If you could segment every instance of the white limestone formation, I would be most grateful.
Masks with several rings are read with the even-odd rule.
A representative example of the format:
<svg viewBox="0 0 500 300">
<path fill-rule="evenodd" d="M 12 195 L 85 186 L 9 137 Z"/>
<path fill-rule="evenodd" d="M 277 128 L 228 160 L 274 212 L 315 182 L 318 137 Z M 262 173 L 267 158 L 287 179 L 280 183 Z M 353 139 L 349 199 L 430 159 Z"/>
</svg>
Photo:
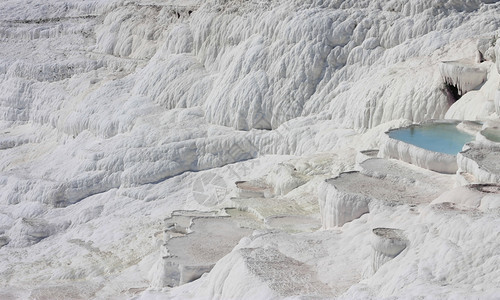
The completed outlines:
<svg viewBox="0 0 500 300">
<path fill-rule="evenodd" d="M 239 197 L 246 198 L 268 198 L 272 196 L 273 192 L 272 187 L 262 182 L 258 181 L 237 181 L 235 184 L 237 188 L 237 192 Z"/>
<path fill-rule="evenodd" d="M 359 165 L 361 172 L 348 172 L 342 173 L 337 177 L 326 180 L 318 187 L 318 197 L 321 214 L 322 225 L 324 229 L 339 227 L 346 223 L 354 220 L 371 211 L 371 207 L 405 205 L 418 205 L 431 202 L 435 198 L 448 189 L 454 187 L 449 175 L 440 174 L 401 163 L 383 159 L 372 158 L 365 161 Z"/>
<path fill-rule="evenodd" d="M 475 88 L 462 95 L 458 101 L 455 101 L 457 96 L 450 95 L 450 101 L 454 102 L 444 116 L 448 119 L 469 120 L 487 120 L 490 115 L 496 112 L 495 103 L 495 97 L 496 91 L 500 77 L 494 63 L 490 61 L 481 62 L 480 68 L 483 68 L 487 73 L 484 83 L 480 84 Z M 447 91 L 449 94 L 452 87 L 448 86 Z"/>
<path fill-rule="evenodd" d="M 302 185 L 308 181 L 308 178 L 299 172 L 297 170 L 293 165 L 279 164 L 273 169 L 268 174 L 266 179 L 267 183 L 273 187 L 273 192 L 278 195 L 285 195 L 294 189 Z"/>
<path fill-rule="evenodd" d="M 344 225 L 346 223 L 358 218 L 362 215 L 369 212 L 369 203 L 371 199 L 370 197 L 362 194 L 352 193 L 345 193 L 338 189 L 333 182 L 335 179 L 327 181 L 320 185 L 318 190 L 322 224 L 324 229 L 332 228 Z"/>
<path fill-rule="evenodd" d="M 229 298 L 436 298 L 494 298 L 499 294 L 498 225 L 496 193 L 481 192 L 479 208 L 429 204 L 456 182 L 454 176 L 427 173 L 384 160 L 358 159 L 359 173 L 338 174 L 353 170 L 359 150 L 378 149 L 411 159 L 420 155 L 411 149 L 389 144 L 387 150 L 379 134 L 392 128 L 444 117 L 492 122 L 499 118 L 499 2 L 490 0 L 394 0 L 390 1 L 328 0 L 250 0 L 8 0 L 0 1 L 0 299 Z M 401 228 L 412 242 L 402 257 L 370 274 L 364 268 L 371 264 L 369 241 L 373 227 Z M 496 181 L 495 152 L 473 149 L 459 158 L 460 173 L 477 181 Z M 456 87 L 464 95 L 450 104 L 443 80 Z M 179 216 L 167 225 L 163 219 L 174 211 L 201 212 L 195 216 Z M 426 162 L 430 169 L 451 172 L 446 158 L 435 163 Z M 479 61 L 467 66 L 441 62 L 470 61 L 480 52 Z M 223 208 L 228 215 L 204 215 Z M 451 202 L 452 194 L 439 201 Z M 423 162 L 436 158 L 424 155 Z"/>
<path fill-rule="evenodd" d="M 433 204 L 444 203 L 451 203 L 457 208 L 465 210 L 479 210 L 484 212 L 493 211 L 500 207 L 500 189 L 498 184 L 484 183 L 478 184 L 471 184 L 455 188 L 442 194 L 441 196 L 437 198 L 432 202 Z"/>
<path fill-rule="evenodd" d="M 477 62 L 481 62 L 486 60 L 496 62 L 496 57 L 495 48 L 496 40 L 495 36 L 490 36 L 492 37 L 487 37 L 479 39 L 478 38 L 477 44 L 478 52 L 480 56 L 479 57 L 479 61 Z"/>
<path fill-rule="evenodd" d="M 363 162 L 367 160 L 378 156 L 379 149 L 371 149 L 369 150 L 363 150 L 357 153 L 356 158 L 356 164 L 358 165 Z"/>
<path fill-rule="evenodd" d="M 9 238 L 6 236 L 1 236 L 0 239 L 0 248 L 6 245 L 10 242 L 10 238 Z"/>
<path fill-rule="evenodd" d="M 150 273 L 151 283 L 152 287 L 159 288 L 176 286 L 190 282 L 197 279 L 211 270 L 215 263 L 230 251 L 242 237 L 251 233 L 251 230 L 238 227 L 229 217 L 222 217 L 215 213 L 207 213 L 192 211 L 179 211 L 174 213 L 171 217 L 167 219 L 164 239 L 164 243 L 161 247 L 161 255 Z"/>
<path fill-rule="evenodd" d="M 464 150 L 457 155 L 457 160 L 460 172 L 465 172 L 472 175 L 475 179 L 475 182 L 482 183 L 500 183 L 500 172 L 499 174 L 500 167 L 499 163 L 500 153 L 498 145 L 473 143 L 469 145 L 469 149 Z"/>
<path fill-rule="evenodd" d="M 398 182 L 420 186 L 426 186 L 426 190 L 432 190 L 439 194 L 440 193 L 448 189 L 453 187 L 452 178 L 455 176 L 451 175 L 442 174 L 411 165 L 399 160 L 378 158 L 372 158 L 367 160 L 366 160 L 358 165 L 359 171 L 361 173 L 368 176 L 381 179 L 392 182 Z"/>
<path fill-rule="evenodd" d="M 458 91 L 458 95 L 460 96 L 475 88 L 486 80 L 487 70 L 478 66 L 471 62 L 465 61 L 444 61 L 439 65 L 439 69 L 444 82 L 455 87 Z"/>
<path fill-rule="evenodd" d="M 14 225 L 11 227 L 5 240 L 9 241 L 9 245 L 16 247 L 22 247 L 32 245 L 38 243 L 42 240 L 54 234 L 58 231 L 64 230 L 69 226 L 69 222 L 61 224 L 52 224 L 43 219 L 37 218 L 23 218 L 16 221 Z"/>
<path fill-rule="evenodd" d="M 408 246 L 408 242 L 402 230 L 391 228 L 375 228 L 372 235 L 371 244 L 373 250 L 372 255 L 372 269 L 374 273 L 384 264 L 398 255 Z"/>
</svg>

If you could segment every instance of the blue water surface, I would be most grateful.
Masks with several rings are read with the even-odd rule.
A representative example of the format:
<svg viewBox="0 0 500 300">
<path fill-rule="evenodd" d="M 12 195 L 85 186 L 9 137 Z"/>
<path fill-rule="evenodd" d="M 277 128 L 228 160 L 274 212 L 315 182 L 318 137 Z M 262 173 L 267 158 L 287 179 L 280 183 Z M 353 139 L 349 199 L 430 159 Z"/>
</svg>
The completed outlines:
<svg viewBox="0 0 500 300">
<path fill-rule="evenodd" d="M 424 125 L 400 129 L 388 132 L 390 137 L 428 150 L 454 155 L 461 151 L 465 143 L 471 141 L 474 137 L 471 135 L 460 131 L 456 128 L 456 124 L 450 123 L 452 124 L 443 123 L 445 124 L 426 124 Z"/>
</svg>

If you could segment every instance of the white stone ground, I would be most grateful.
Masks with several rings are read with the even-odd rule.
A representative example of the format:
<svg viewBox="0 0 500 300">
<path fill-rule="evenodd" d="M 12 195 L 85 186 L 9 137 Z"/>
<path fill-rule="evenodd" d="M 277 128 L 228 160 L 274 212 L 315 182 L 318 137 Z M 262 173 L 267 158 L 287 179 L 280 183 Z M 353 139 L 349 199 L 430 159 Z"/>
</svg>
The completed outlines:
<svg viewBox="0 0 500 300">
<path fill-rule="evenodd" d="M 231 298 L 339 297 L 345 299 L 374 298 L 499 298 L 500 273 L 498 194 L 456 189 L 433 203 L 434 188 L 421 177 L 408 177 L 417 198 L 426 191 L 426 202 L 390 206 L 370 202 L 370 211 L 334 230 L 316 230 L 321 221 L 317 189 L 324 180 L 354 169 L 358 150 L 379 149 L 384 131 L 434 118 L 498 120 L 500 99 L 498 89 L 500 4 L 490 0 L 299 1 L 291 0 L 265 1 L 49 0 L 45 1 L 9 0 L 0 1 L 0 299 Z M 249 210 L 226 209 L 229 216 L 206 225 L 207 233 L 194 222 L 192 236 L 200 247 L 191 253 L 200 259 L 218 244 L 202 242 L 217 234 L 215 222 L 223 222 L 228 243 L 222 243 L 213 270 L 195 281 L 175 288 L 157 288 L 157 263 L 162 258 L 163 232 L 167 226 L 164 219 L 175 211 L 214 211 L 239 205 Z M 409 243 L 403 251 L 373 272 L 372 239 L 374 227 L 402 229 Z M 444 80 L 439 66 L 441 61 L 470 60 L 486 71 L 486 82 L 473 87 L 460 78 L 458 68 L 446 68 Z M 262 180 L 273 192 L 257 199 L 237 197 L 236 181 Z M 446 80 L 469 91 L 453 104 L 443 88 Z M 184 255 L 179 244 L 170 250 Z M 387 168 L 387 177 L 396 176 Z"/>
</svg>

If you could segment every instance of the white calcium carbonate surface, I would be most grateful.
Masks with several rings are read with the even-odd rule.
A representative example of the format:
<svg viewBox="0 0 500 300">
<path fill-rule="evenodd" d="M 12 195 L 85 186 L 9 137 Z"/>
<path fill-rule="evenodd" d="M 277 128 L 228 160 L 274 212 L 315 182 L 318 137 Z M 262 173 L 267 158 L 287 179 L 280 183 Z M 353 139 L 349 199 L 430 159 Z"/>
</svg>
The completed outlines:
<svg viewBox="0 0 500 300">
<path fill-rule="evenodd" d="M 430 206 L 373 206 L 368 213 L 336 230 L 294 234 L 271 230 L 275 223 L 261 224 L 267 231 L 248 237 L 215 265 L 214 270 L 199 280 L 174 289 L 153 289 L 149 274 L 160 255 L 164 218 L 175 210 L 210 210 L 223 208 L 235 190 L 234 182 L 262 178 L 278 197 L 310 204 L 310 211 L 317 211 L 317 187 L 326 179 L 353 169 L 358 150 L 378 149 L 384 130 L 434 118 L 498 118 L 498 78 L 500 43 L 496 43 L 500 21 L 500 4 L 490 0 L 361 0 L 206 0 L 3 0 L 0 5 L 0 299 L 135 298 L 272 298 L 310 296 L 354 299 L 370 297 L 493 298 L 500 296 L 499 221 L 493 199 L 480 212 Z M 370 271 L 370 233 L 376 227 L 400 228 L 408 234 L 409 247 L 374 273 Z M 472 60 L 480 53 L 486 61 L 480 64 L 487 70 L 484 84 L 473 87 L 478 79 L 473 75 L 463 78 L 455 68 L 439 69 L 442 61 Z M 462 91 L 472 89 L 452 106 L 444 89 L 443 70 L 447 81 L 459 85 Z"/>
</svg>

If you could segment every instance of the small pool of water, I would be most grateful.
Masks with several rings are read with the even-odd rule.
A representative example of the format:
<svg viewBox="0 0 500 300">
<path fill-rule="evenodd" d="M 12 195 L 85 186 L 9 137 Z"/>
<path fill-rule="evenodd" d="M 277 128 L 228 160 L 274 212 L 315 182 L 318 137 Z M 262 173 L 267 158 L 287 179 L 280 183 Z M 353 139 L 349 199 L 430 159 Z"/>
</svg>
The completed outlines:
<svg viewBox="0 0 500 300">
<path fill-rule="evenodd" d="M 450 123 L 433 123 L 431 124 L 427 124 L 394 130 L 389 132 L 389 137 L 429 150 L 454 155 L 461 151 L 465 143 L 472 141 L 475 136 L 460 131 L 456 128 L 456 124 Z"/>
<path fill-rule="evenodd" d="M 495 128 L 488 128 L 482 131 L 481 130 L 481 134 L 489 140 L 498 143 L 500 143 L 500 130 Z"/>
</svg>

